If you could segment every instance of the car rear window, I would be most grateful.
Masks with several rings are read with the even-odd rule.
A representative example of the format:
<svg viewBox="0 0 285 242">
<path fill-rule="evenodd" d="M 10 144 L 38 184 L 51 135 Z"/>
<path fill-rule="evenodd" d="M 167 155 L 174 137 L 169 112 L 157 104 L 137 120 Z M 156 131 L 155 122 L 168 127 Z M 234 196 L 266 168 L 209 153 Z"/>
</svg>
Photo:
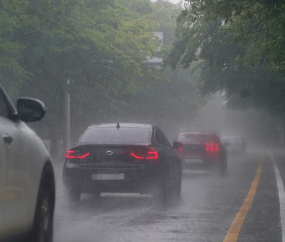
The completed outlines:
<svg viewBox="0 0 285 242">
<path fill-rule="evenodd" d="M 182 134 L 178 136 L 177 141 L 183 143 L 202 143 L 213 142 L 214 137 L 212 136 L 214 135 L 204 134 Z"/>
<path fill-rule="evenodd" d="M 146 128 L 122 128 L 122 127 L 118 129 L 116 128 L 95 128 L 87 130 L 86 131 L 81 137 L 79 141 L 80 142 L 88 143 L 105 144 L 138 144 L 149 143 L 150 141 L 151 134 L 151 130 Z"/>
</svg>

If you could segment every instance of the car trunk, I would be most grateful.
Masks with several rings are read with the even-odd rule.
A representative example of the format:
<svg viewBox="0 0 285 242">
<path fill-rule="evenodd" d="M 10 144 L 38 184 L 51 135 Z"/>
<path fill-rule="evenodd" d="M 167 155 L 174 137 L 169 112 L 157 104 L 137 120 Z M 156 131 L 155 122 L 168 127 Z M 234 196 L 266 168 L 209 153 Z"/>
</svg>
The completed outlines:
<svg viewBox="0 0 285 242">
<path fill-rule="evenodd" d="M 83 155 L 90 153 L 86 157 L 79 159 L 73 159 L 69 160 L 73 163 L 77 163 L 81 166 L 104 167 L 122 168 L 127 167 L 127 168 L 136 167 L 149 163 L 149 159 L 146 159 L 146 155 L 149 149 L 147 145 L 80 145 L 73 149 L 75 152 L 79 152 Z"/>
<path fill-rule="evenodd" d="M 202 156 L 206 155 L 205 143 L 204 145 L 204 143 L 202 144 L 183 144 L 183 148 L 179 153 L 184 156 L 194 156 L 192 157 L 198 156 Z"/>
</svg>

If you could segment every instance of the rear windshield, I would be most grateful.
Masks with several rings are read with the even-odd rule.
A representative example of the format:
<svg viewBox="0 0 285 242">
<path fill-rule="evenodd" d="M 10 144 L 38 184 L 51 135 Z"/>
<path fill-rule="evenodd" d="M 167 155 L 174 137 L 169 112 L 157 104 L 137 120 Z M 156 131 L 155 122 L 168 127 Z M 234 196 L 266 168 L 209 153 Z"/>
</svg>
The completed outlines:
<svg viewBox="0 0 285 242">
<path fill-rule="evenodd" d="M 213 142 L 213 136 L 208 134 L 182 134 L 178 136 L 177 141 L 183 143 L 202 143 Z"/>
<path fill-rule="evenodd" d="M 120 129 L 114 128 L 95 128 L 87 130 L 86 131 L 81 137 L 79 141 L 80 142 L 88 143 L 105 144 L 141 144 L 148 143 L 150 142 L 151 134 L 151 130 L 146 128 L 123 128 L 121 127 Z"/>
</svg>

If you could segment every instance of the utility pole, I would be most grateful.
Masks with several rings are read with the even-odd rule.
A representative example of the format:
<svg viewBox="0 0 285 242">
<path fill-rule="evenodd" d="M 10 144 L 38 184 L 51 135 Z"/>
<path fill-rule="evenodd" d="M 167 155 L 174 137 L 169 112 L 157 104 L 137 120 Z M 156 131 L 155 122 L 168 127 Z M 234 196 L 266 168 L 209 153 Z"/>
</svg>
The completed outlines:
<svg viewBox="0 0 285 242">
<path fill-rule="evenodd" d="M 279 130 L 279 143 L 282 148 L 283 148 L 284 144 L 284 126 L 283 128 L 282 124 L 279 124 L 277 127 L 278 132 Z"/>
<path fill-rule="evenodd" d="M 281 131 L 281 146 L 283 149 L 284 145 L 284 129 L 282 126 Z"/>
<path fill-rule="evenodd" d="M 64 95 L 64 131 L 63 144 L 64 154 L 70 147 L 70 81 L 69 78 L 66 82 L 66 87 Z"/>
</svg>

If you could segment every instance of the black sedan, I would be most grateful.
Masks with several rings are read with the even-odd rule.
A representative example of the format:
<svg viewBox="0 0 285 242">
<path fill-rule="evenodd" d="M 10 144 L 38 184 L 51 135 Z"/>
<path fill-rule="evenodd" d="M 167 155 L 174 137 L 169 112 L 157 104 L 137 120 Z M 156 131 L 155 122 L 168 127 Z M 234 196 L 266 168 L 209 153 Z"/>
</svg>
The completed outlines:
<svg viewBox="0 0 285 242">
<path fill-rule="evenodd" d="M 63 171 L 63 178 L 66 194 L 69 200 L 75 203 L 79 201 L 81 193 L 93 193 L 99 197 L 102 192 L 121 193 L 131 193 L 152 194 L 161 201 L 166 202 L 171 194 L 179 198 L 181 194 L 182 162 L 180 158 L 175 154 L 173 149 L 165 136 L 159 128 L 152 125 L 145 124 L 125 123 L 112 123 L 110 124 L 102 124 L 89 126 L 80 138 L 77 144 L 71 149 L 67 151 Z M 174 145 L 177 149 L 183 145 L 174 141 Z"/>
</svg>

